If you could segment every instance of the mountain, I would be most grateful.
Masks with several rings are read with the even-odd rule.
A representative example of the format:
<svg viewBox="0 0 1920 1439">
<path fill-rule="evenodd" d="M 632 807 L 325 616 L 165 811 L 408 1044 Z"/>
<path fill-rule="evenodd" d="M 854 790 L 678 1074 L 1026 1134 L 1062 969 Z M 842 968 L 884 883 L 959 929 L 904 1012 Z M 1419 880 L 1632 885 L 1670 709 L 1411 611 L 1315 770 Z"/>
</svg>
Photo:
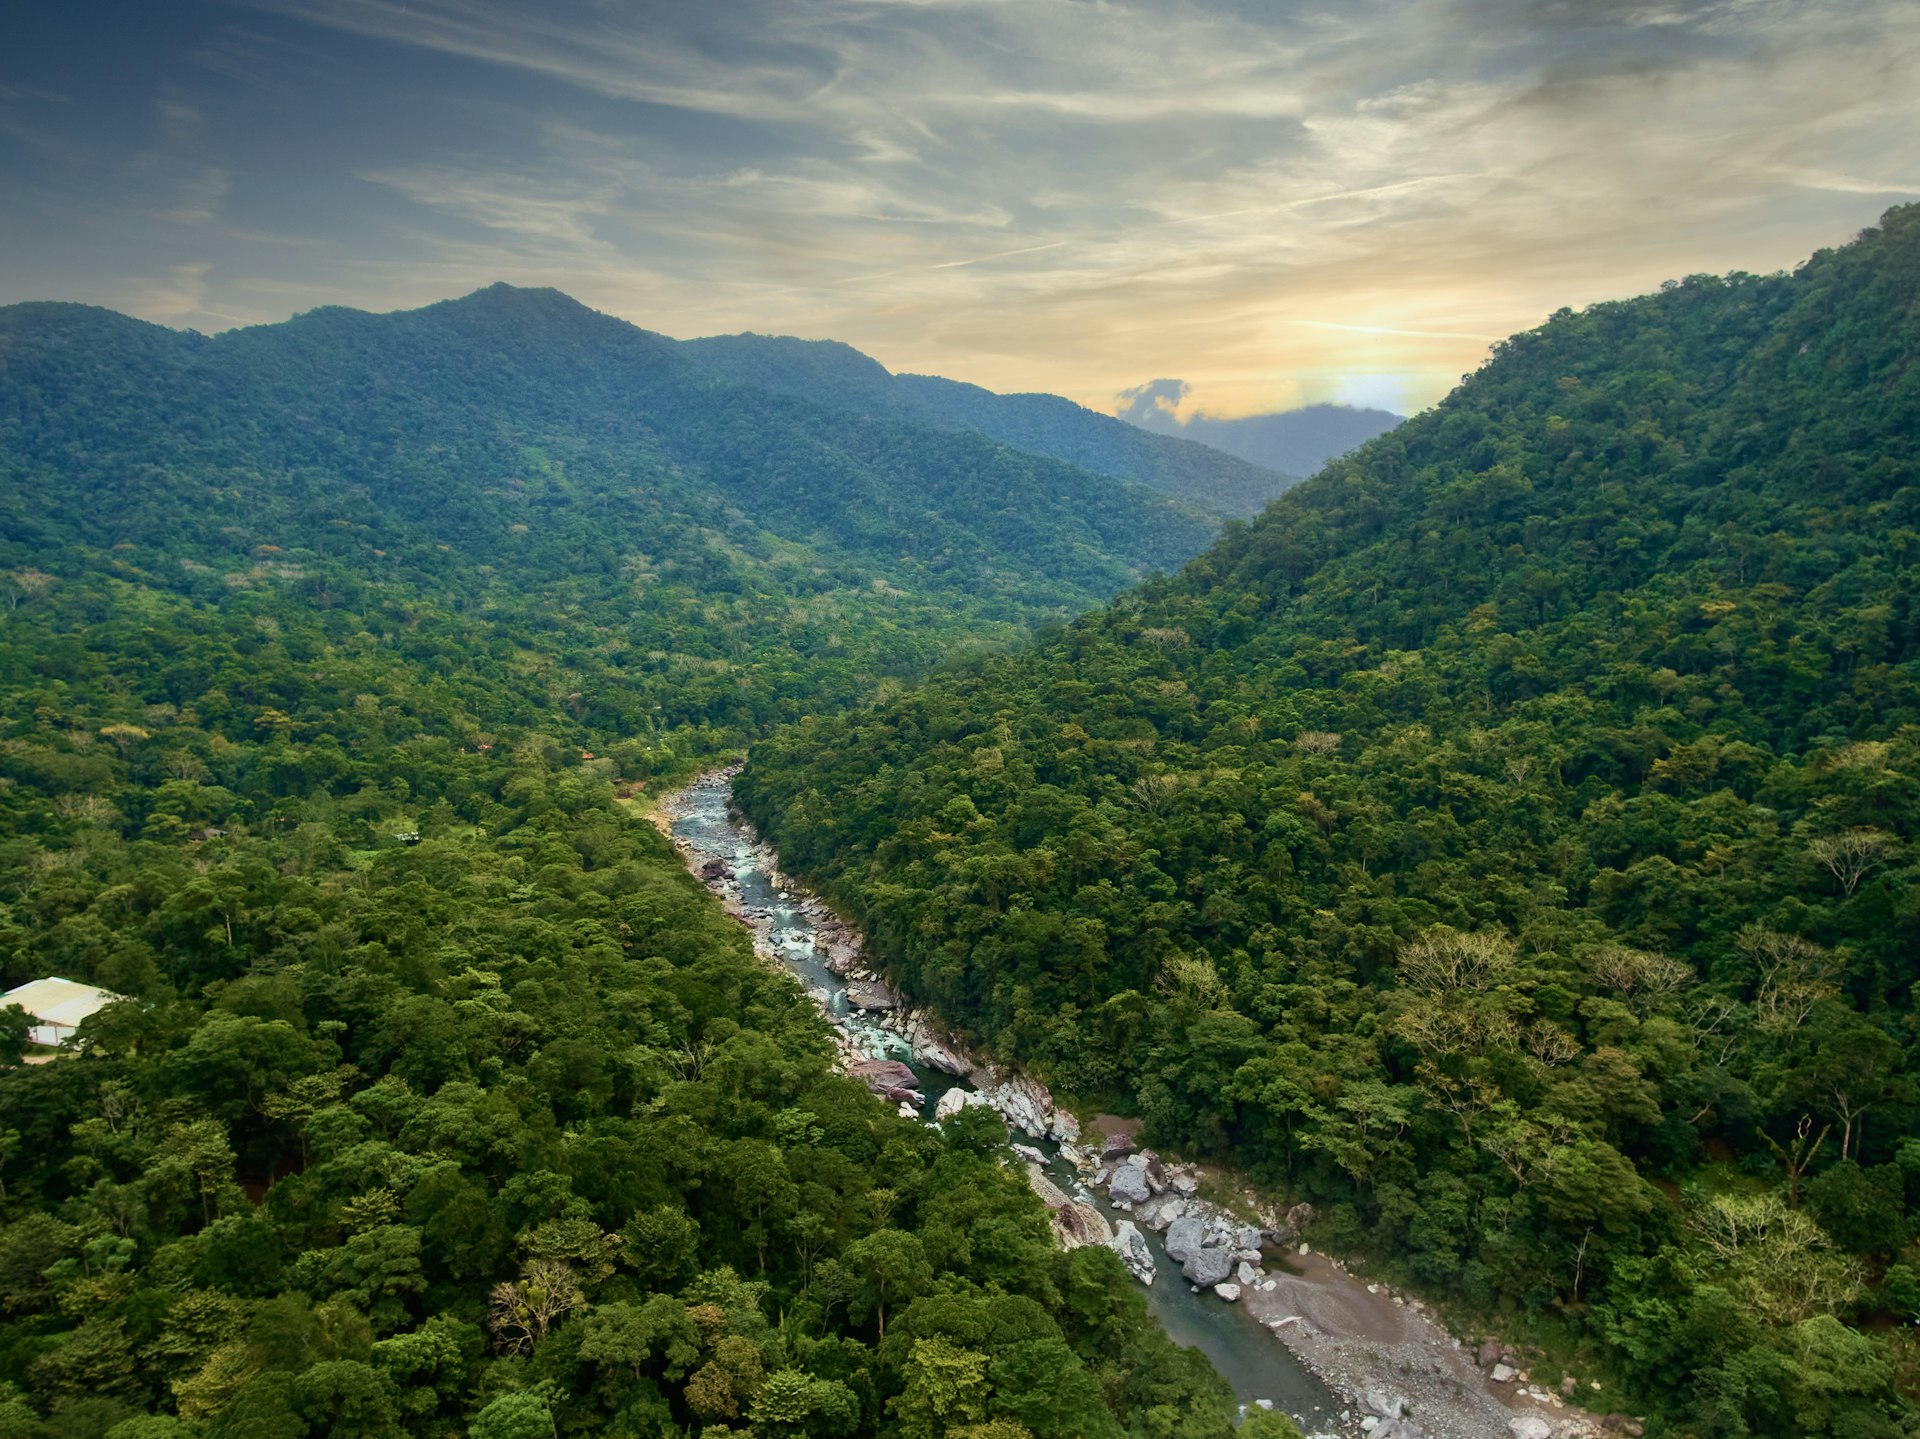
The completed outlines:
<svg viewBox="0 0 1920 1439">
<path fill-rule="evenodd" d="M 0 1432 L 25 1438 L 379 1439 L 747 1432 L 790 1437 L 939 1432 L 957 1415 L 997 1439 L 1230 1439 L 1233 1394 L 1200 1355 L 1170 1343 L 1112 1250 L 1063 1251 L 993 1115 L 927 1127 L 836 1070 L 835 1031 L 687 871 L 648 813 L 656 794 L 772 718 L 861 701 L 972 638 L 996 639 L 1200 542 L 1208 530 L 1152 493 L 962 432 L 875 421 L 716 381 L 663 341 L 546 292 L 500 289 L 402 316 L 336 310 L 206 340 L 74 305 L 0 310 L 0 989 L 55 975 L 119 996 L 81 1022 L 77 1049 L 36 1052 L 28 1013 L 0 1002 Z"/>
<path fill-rule="evenodd" d="M 1066 1090 L 1141 1116 L 1149 1139 L 1227 1158 L 1326 1214 L 1320 1238 L 1474 1315 L 1536 1315 L 1534 1373 L 1590 1372 L 1677 1435 L 1891 1435 L 1916 1431 L 1905 1328 L 1920 1315 L 1915 969 L 1920 919 L 1920 206 L 1783 276 L 1694 277 L 1643 298 L 1567 312 L 1507 342 L 1442 404 L 1331 465 L 1187 566 L 1026 649 L 950 671 L 874 710 L 798 725 L 756 747 L 736 793 L 787 862 L 859 916 L 903 990 Z"/>
<path fill-rule="evenodd" d="M 1238 457 L 1258 466 L 1302 475 L 1313 474 L 1331 460 L 1349 452 L 1402 423 L 1404 417 L 1379 409 L 1320 404 L 1283 412 L 1228 419 L 1200 413 L 1183 419 L 1165 407 L 1187 393 L 1184 381 L 1157 380 L 1127 392 L 1121 397 L 1129 402 L 1119 418 L 1154 433 L 1186 439 Z"/>
<path fill-rule="evenodd" d="M 951 427 L 864 416 L 713 376 L 670 342 L 552 292 L 495 287 L 459 300 L 388 316 L 333 309 L 206 339 L 76 305 L 20 305 L 0 312 L 0 465 L 5 564 L 74 571 L 107 563 L 145 583 L 215 601 L 237 583 L 285 585 L 335 596 L 415 586 L 448 613 L 542 605 L 623 640 L 619 654 L 604 650 L 570 689 L 632 716 L 747 727 L 794 707 L 841 703 L 931 664 L 956 644 L 1006 641 L 1036 619 L 1061 617 L 1203 547 L 1214 523 L 1146 489 Z"/>
<path fill-rule="evenodd" d="M 844 344 L 745 334 L 682 342 L 681 350 L 711 372 L 732 382 L 796 396 L 854 413 L 979 432 L 1012 446 L 1155 490 L 1204 515 L 1221 518 L 1254 515 L 1305 472 L 1283 473 L 1183 439 L 1146 433 L 1057 396 L 1038 394 L 1001 395 L 973 385 L 930 376 L 893 375 L 876 361 Z"/>
</svg>

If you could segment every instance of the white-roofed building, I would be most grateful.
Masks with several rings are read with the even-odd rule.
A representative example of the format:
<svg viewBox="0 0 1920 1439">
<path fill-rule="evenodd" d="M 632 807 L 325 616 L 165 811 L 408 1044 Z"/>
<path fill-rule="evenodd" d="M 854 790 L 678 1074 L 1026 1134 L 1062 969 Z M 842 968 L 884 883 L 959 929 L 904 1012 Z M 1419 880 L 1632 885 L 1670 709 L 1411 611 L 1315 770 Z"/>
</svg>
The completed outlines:
<svg viewBox="0 0 1920 1439">
<path fill-rule="evenodd" d="M 0 1008 L 17 1004 L 37 1021 L 29 1033 L 30 1043 L 57 1047 L 71 1038 L 81 1021 L 107 1005 L 120 1001 L 123 996 L 92 986 L 61 978 L 53 977 L 29 982 L 0 995 Z"/>
</svg>

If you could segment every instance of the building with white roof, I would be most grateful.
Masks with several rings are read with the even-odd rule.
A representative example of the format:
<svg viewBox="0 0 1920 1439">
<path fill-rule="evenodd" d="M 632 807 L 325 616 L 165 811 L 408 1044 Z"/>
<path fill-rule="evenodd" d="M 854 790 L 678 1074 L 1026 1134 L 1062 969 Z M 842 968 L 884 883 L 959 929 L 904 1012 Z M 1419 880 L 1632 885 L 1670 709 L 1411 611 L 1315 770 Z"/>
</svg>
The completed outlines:
<svg viewBox="0 0 1920 1439">
<path fill-rule="evenodd" d="M 123 996 L 92 986 L 51 976 L 19 986 L 0 996 L 0 1007 L 18 1005 L 37 1021 L 29 1033 L 30 1043 L 57 1047 L 71 1038 L 81 1021 L 107 1005 L 121 1000 Z"/>
</svg>

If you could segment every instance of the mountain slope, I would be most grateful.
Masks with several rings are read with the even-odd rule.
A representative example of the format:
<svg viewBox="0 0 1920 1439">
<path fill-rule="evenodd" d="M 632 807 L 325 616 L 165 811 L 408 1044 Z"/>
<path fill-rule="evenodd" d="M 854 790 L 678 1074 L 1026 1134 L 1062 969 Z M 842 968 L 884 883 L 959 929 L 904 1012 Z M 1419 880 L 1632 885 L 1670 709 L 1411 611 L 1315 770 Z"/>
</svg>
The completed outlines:
<svg viewBox="0 0 1920 1439">
<path fill-rule="evenodd" d="M 238 584 L 291 585 L 338 602 L 370 591 L 432 600 L 439 613 L 545 611 L 534 631 L 570 653 L 568 688 L 638 719 L 748 727 L 784 710 L 844 703 L 897 676 L 923 670 L 957 643 L 1002 641 L 1199 550 L 1212 525 L 1146 490 L 951 428 L 856 417 L 783 394 L 719 382 L 667 341 L 548 292 L 497 286 L 461 300 L 388 316 L 333 309 L 208 340 L 79 306 L 23 305 L 0 311 L 0 560 L 72 576 L 101 568 L 213 604 Z"/>
<path fill-rule="evenodd" d="M 856 552 L 915 556 L 966 584 L 1003 558 L 1041 572 L 1024 578 L 1041 595 L 1050 575 L 1067 587 L 1112 584 L 1130 570 L 1164 563 L 1204 530 L 1141 491 L 962 435 L 891 424 L 854 425 L 835 412 L 750 388 L 711 385 L 664 340 L 549 292 L 495 287 L 463 300 L 388 316 L 327 309 L 285 323 L 216 337 L 124 333 L 135 322 L 59 314 L 57 307 L 23 306 L 2 318 L 10 398 L 9 457 L 28 460 L 70 439 L 72 417 L 40 371 L 42 336 L 138 355 L 139 365 L 75 378 L 118 436 L 215 463 L 315 464 L 349 475 L 396 463 L 415 471 L 407 484 L 382 484 L 376 498 L 409 514 L 486 525 L 498 509 L 475 475 L 522 483 L 523 449 L 546 438 L 570 445 L 595 466 L 630 466 L 662 490 L 739 505 L 763 529 Z M 555 503 L 594 501 L 591 484 Z"/>
<path fill-rule="evenodd" d="M 1024 652 L 946 675 L 874 712 L 788 730 L 756 749 L 737 793 L 788 862 L 857 910 L 906 990 L 1071 1088 L 1134 1107 L 1159 1140 L 1224 1155 L 1330 1207 L 1328 1242 L 1374 1252 L 1468 1310 L 1525 1309 L 1689 1436 L 1910 1433 L 1914 1411 L 1891 1387 L 1912 1350 L 1871 1338 L 1878 1316 L 1912 1317 L 1919 1204 L 1913 956 L 1920 934 L 1920 207 L 1786 277 L 1697 277 L 1642 299 L 1569 313 L 1512 340 L 1443 404 L 1336 463 L 1188 566 Z"/>
<path fill-rule="evenodd" d="M 971 1374 L 971 1412 L 1018 1415 L 995 1430 L 1049 1439 L 1231 1439 L 1233 1395 L 1200 1355 L 1169 1342 L 1111 1250 L 1063 1253 L 995 1118 L 931 1130 L 836 1070 L 833 1032 L 796 983 L 766 963 L 648 819 L 647 795 L 777 708 L 845 702 L 863 666 L 930 659 L 968 613 L 962 603 L 873 591 L 873 567 L 770 539 L 732 515 L 684 455 L 705 437 L 592 401 L 596 384 L 640 410 L 686 394 L 672 353 L 528 294 L 489 297 L 511 322 L 465 305 L 393 322 L 341 312 L 215 343 L 72 307 L 0 315 L 6 566 L 0 569 L 0 989 L 55 975 L 121 996 L 81 1022 L 76 1048 L 29 1053 L 30 1017 L 0 1004 L 0 1433 L 27 1438 L 317 1439 L 732 1432 L 874 1438 L 949 1365 Z M 776 449 L 772 430 L 745 434 L 712 468 L 761 443 L 833 499 L 863 477 L 847 451 Z M 543 357 L 533 344 L 551 322 L 575 338 Z M 752 397 L 724 418 L 751 427 Z"/>
<path fill-rule="evenodd" d="M 733 382 L 797 396 L 854 413 L 977 431 L 1009 445 L 1150 488 L 1211 517 L 1245 517 L 1256 513 L 1297 479 L 1179 438 L 1149 434 L 1054 395 L 1001 395 L 973 385 L 930 376 L 894 375 L 869 357 L 843 344 L 744 334 L 681 342 L 681 351 L 713 373 Z"/>
</svg>

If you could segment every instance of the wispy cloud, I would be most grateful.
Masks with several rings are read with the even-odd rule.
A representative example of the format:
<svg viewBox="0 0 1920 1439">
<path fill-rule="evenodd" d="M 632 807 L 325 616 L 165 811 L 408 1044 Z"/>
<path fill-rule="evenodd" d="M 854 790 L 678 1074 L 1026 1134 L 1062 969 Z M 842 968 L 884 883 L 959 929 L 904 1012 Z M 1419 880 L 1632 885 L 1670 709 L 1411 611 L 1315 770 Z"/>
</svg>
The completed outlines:
<svg viewBox="0 0 1920 1439">
<path fill-rule="evenodd" d="M 209 264 L 198 281 L 207 305 L 252 313 L 270 296 L 394 305 L 503 277 L 556 284 L 601 307 L 677 333 L 753 328 L 846 338 L 897 368 L 950 373 L 1002 388 L 1063 390 L 1093 404 L 1153 374 L 1180 374 L 1217 414 L 1391 386 L 1421 402 L 1436 397 L 1486 350 L 1560 305 L 1634 292 L 1698 269 L 1772 269 L 1847 236 L 1920 182 L 1903 159 L 1920 124 L 1920 13 L 1908 0 L 244 0 L 243 18 L 187 40 L 156 91 L 141 152 L 168 157 L 171 199 L 157 209 L 183 231 L 168 263 Z M 43 82 L 0 61 L 0 126 L 37 123 L 6 107 L 10 87 Z M 167 275 L 151 313 L 195 291 Z M 326 241 L 326 252 L 273 248 L 271 235 Z"/>
</svg>

